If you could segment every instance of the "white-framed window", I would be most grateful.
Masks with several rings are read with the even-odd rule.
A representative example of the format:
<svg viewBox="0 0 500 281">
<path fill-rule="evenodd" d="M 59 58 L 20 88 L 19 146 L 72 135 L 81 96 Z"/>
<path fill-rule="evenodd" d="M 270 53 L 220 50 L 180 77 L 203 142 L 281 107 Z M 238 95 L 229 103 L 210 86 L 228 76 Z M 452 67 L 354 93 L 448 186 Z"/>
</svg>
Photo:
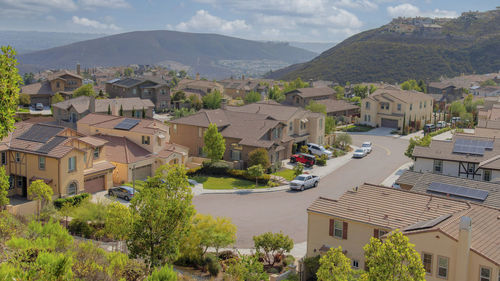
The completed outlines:
<svg viewBox="0 0 500 281">
<path fill-rule="evenodd" d="M 400 111 L 401 111 L 402 105 L 401 104 L 397 104 L 397 110 Z"/>
<path fill-rule="evenodd" d="M 150 136 L 142 136 L 142 144 L 145 145 L 149 145 L 150 143 Z"/>
<path fill-rule="evenodd" d="M 434 160 L 433 171 L 435 173 L 442 174 L 443 170 L 443 161 L 441 160 L 436 160 L 438 159 Z"/>
<path fill-rule="evenodd" d="M 343 238 L 343 222 L 341 221 L 335 220 L 334 223 L 334 237 L 341 238 Z"/>
<path fill-rule="evenodd" d="M 468 163 L 467 167 L 468 173 L 473 174 L 475 171 L 475 163 Z"/>
<path fill-rule="evenodd" d="M 490 170 L 483 170 L 483 180 L 486 181 L 491 181 L 491 177 L 492 171 Z"/>
<path fill-rule="evenodd" d="M 93 155 L 94 159 L 98 159 L 99 158 L 100 150 L 98 147 L 94 149 Z"/>
<path fill-rule="evenodd" d="M 39 170 L 45 170 L 46 162 L 46 161 L 45 157 L 41 156 L 39 156 L 38 159 L 39 161 L 38 162 Z"/>
<path fill-rule="evenodd" d="M 7 153 L 5 152 L 1 152 L 1 163 L 2 165 L 6 165 L 7 163 Z"/>
<path fill-rule="evenodd" d="M 422 260 L 425 272 L 428 274 L 432 274 L 432 266 L 433 258 L 432 254 L 424 253 L 422 253 Z"/>
<path fill-rule="evenodd" d="M 481 266 L 480 269 L 480 281 L 491 281 L 491 268 Z"/>
<path fill-rule="evenodd" d="M 368 111 L 370 108 L 370 102 L 366 102 L 365 105 L 365 107 Z"/>
<path fill-rule="evenodd" d="M 293 130 L 293 122 L 289 122 L 289 131 L 292 132 Z"/>
<path fill-rule="evenodd" d="M 231 150 L 231 160 L 236 161 L 242 160 L 241 159 L 241 151 L 237 150 Z"/>
<path fill-rule="evenodd" d="M 83 155 L 84 159 L 84 162 L 86 165 L 87 161 L 87 152 L 84 152 L 84 157 Z"/>
<path fill-rule="evenodd" d="M 76 170 L 76 156 L 72 156 L 74 157 L 69 157 L 68 160 L 68 172 L 72 172 Z"/>
<path fill-rule="evenodd" d="M 438 256 L 438 262 L 437 277 L 443 278 L 447 279 L 448 275 L 449 261 L 448 257 Z"/>
<path fill-rule="evenodd" d="M 426 106 L 427 102 L 425 100 L 424 102 L 424 108 L 426 108 Z"/>
<path fill-rule="evenodd" d="M 77 184 L 76 182 L 72 182 L 68 185 L 67 190 L 67 194 L 69 195 L 73 195 L 77 193 Z"/>
<path fill-rule="evenodd" d="M 134 89 L 133 87 L 132 92 L 135 96 L 137 93 L 137 89 L 135 88 Z"/>
<path fill-rule="evenodd" d="M 21 163 L 21 157 L 19 152 L 16 152 L 15 155 L 15 161 L 19 163 L 20 161 Z"/>
<path fill-rule="evenodd" d="M 356 269 L 360 268 L 359 267 L 359 261 L 354 259 L 352 261 L 352 267 Z"/>
</svg>

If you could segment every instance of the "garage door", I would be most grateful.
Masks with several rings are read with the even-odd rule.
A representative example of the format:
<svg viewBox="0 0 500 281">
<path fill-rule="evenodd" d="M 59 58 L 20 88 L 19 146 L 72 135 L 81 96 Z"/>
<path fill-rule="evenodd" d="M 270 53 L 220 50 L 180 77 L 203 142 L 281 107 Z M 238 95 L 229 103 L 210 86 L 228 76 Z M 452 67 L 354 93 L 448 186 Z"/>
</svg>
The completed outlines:
<svg viewBox="0 0 500 281">
<path fill-rule="evenodd" d="M 381 127 L 395 128 L 396 130 L 398 127 L 398 120 L 397 120 L 382 118 L 381 123 Z"/>
<path fill-rule="evenodd" d="M 84 180 L 84 187 L 85 191 L 89 193 L 93 193 L 104 190 L 105 188 L 105 176 L 103 175 L 100 176 L 90 177 Z"/>
<path fill-rule="evenodd" d="M 135 180 L 142 180 L 147 179 L 148 176 L 151 176 L 152 167 L 151 165 L 147 165 L 145 166 L 139 167 L 134 170 L 135 176 Z"/>
</svg>

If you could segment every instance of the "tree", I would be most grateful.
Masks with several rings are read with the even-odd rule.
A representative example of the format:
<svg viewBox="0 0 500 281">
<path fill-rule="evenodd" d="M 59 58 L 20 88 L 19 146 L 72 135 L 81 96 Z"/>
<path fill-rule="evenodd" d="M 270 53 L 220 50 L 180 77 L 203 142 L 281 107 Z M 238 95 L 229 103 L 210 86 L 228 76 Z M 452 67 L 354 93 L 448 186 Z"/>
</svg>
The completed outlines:
<svg viewBox="0 0 500 281">
<path fill-rule="evenodd" d="M 179 109 L 174 109 L 174 119 L 177 119 L 183 117 L 189 116 L 195 114 L 196 112 L 193 108 L 187 109 L 189 108 L 181 108 Z"/>
<path fill-rule="evenodd" d="M 191 241 L 195 240 L 198 248 L 197 252 L 201 255 L 201 259 L 210 247 L 215 248 L 217 253 L 220 248 L 226 247 L 234 243 L 236 239 L 236 233 L 237 229 L 235 225 L 231 223 L 230 218 L 220 217 L 215 218 L 210 215 L 197 214 L 193 219 L 191 231 L 189 236 Z"/>
<path fill-rule="evenodd" d="M 334 89 L 336 92 L 336 98 L 340 100 L 340 99 L 344 99 L 345 97 L 345 91 L 344 87 L 343 87 L 339 85 L 338 85 L 334 87 Z"/>
<path fill-rule="evenodd" d="M 418 82 L 418 86 L 421 90 L 421 92 L 427 93 L 427 87 L 424 81 L 423 80 L 419 80 Z"/>
<path fill-rule="evenodd" d="M 123 240 L 127 238 L 128 232 L 131 226 L 132 220 L 130 210 L 129 208 L 118 202 L 113 202 L 107 206 L 106 210 L 106 214 L 104 226 L 104 230 L 107 235 L 112 238 L 116 240 Z"/>
<path fill-rule="evenodd" d="M 280 103 L 285 100 L 285 96 L 282 90 L 276 85 L 269 89 L 268 94 L 268 99 L 273 100 L 279 103 Z"/>
<path fill-rule="evenodd" d="M 368 94 L 368 86 L 364 85 L 355 85 L 353 89 L 354 93 L 354 95 L 361 98 L 362 99 L 366 98 Z"/>
<path fill-rule="evenodd" d="M 175 260 L 179 253 L 180 241 L 188 234 L 192 215 L 194 214 L 194 208 L 192 204 L 192 195 L 184 168 L 178 165 L 169 166 L 165 164 L 157 170 L 154 177 L 149 177 L 144 188 L 133 197 L 130 207 L 132 219 L 132 225 L 128 234 L 127 246 L 130 252 L 130 256 L 134 258 L 143 258 L 148 267 L 148 272 L 152 267 L 162 265 L 170 261 Z"/>
<path fill-rule="evenodd" d="M 413 90 L 421 92 L 423 92 L 425 91 L 421 88 L 420 87 L 416 80 L 412 79 L 406 81 L 401 84 L 401 89 L 404 90 Z"/>
<path fill-rule="evenodd" d="M 304 166 L 303 164 L 299 162 L 300 163 L 297 163 L 293 168 L 295 178 L 296 177 L 303 173 Z"/>
<path fill-rule="evenodd" d="M 40 210 L 43 205 L 47 202 L 48 202 L 52 201 L 52 197 L 53 193 L 52 187 L 48 185 L 42 180 L 37 180 L 32 182 L 28 188 L 28 196 L 34 200 L 38 200 L 37 211 L 38 218 L 40 215 Z"/>
<path fill-rule="evenodd" d="M 349 145 L 352 143 L 352 139 L 350 135 L 346 133 L 341 133 L 336 136 L 336 140 L 342 147 L 344 149 Z"/>
<path fill-rule="evenodd" d="M 34 75 L 31 71 L 30 73 L 24 73 L 23 77 L 23 81 L 24 85 L 28 85 L 34 83 L 35 81 Z"/>
<path fill-rule="evenodd" d="M 221 107 L 222 99 L 222 94 L 217 90 L 215 90 L 210 93 L 202 97 L 203 107 L 207 109 L 217 109 Z"/>
<path fill-rule="evenodd" d="M 217 125 L 215 123 L 211 123 L 205 132 L 204 137 L 204 144 L 203 151 L 211 161 L 211 162 L 215 162 L 221 160 L 224 154 L 226 148 L 225 145 L 225 140 L 221 133 L 219 133 Z"/>
<path fill-rule="evenodd" d="M 110 115 L 112 114 L 110 104 L 108 104 L 107 114 Z"/>
<path fill-rule="evenodd" d="M 326 115 L 326 105 L 319 103 L 313 100 L 311 100 L 307 106 L 306 105 L 305 109 L 308 110 L 312 112 L 318 113 L 322 113 Z"/>
<path fill-rule="evenodd" d="M 184 91 L 177 91 L 172 98 L 173 101 L 182 101 L 186 99 L 186 95 Z"/>
<path fill-rule="evenodd" d="M 495 81 L 491 79 L 489 79 L 480 83 L 480 86 L 484 87 L 487 86 L 495 86 L 497 85 Z"/>
<path fill-rule="evenodd" d="M 203 105 L 202 101 L 200 99 L 197 95 L 193 94 L 188 97 L 189 102 L 192 108 L 193 108 L 197 111 L 201 109 Z"/>
<path fill-rule="evenodd" d="M 369 93 L 370 94 L 374 93 L 377 89 L 377 87 L 372 84 L 371 86 L 370 84 Z"/>
<path fill-rule="evenodd" d="M 284 253 L 289 253 L 294 245 L 293 241 L 288 235 L 284 235 L 282 232 L 276 233 L 267 232 L 257 236 L 253 236 L 254 246 L 257 252 L 263 252 L 264 256 L 264 261 L 269 265 L 273 267 L 276 261 L 274 257 L 278 256 L 283 256 Z"/>
<path fill-rule="evenodd" d="M 226 274 L 230 276 L 232 280 L 239 281 L 258 281 L 267 280 L 270 278 L 265 271 L 262 263 L 258 259 L 255 255 L 249 256 L 244 255 L 237 259 L 233 259 L 229 262 L 226 270 Z"/>
<path fill-rule="evenodd" d="M 16 113 L 19 99 L 18 95 L 22 79 L 18 72 L 17 65 L 17 61 L 15 58 L 16 52 L 11 46 L 2 46 L 1 50 L 3 54 L 0 54 L 0 139 L 4 138 L 14 129 L 15 117 L 14 119 Z"/>
<path fill-rule="evenodd" d="M 96 97 L 96 93 L 95 92 L 92 84 L 86 84 L 75 90 L 72 95 L 74 99 L 76 97 L 83 96 Z"/>
<path fill-rule="evenodd" d="M 252 176 L 250 177 L 255 177 L 256 185 L 257 188 L 258 184 L 258 178 L 262 176 L 264 173 L 264 168 L 261 166 L 263 165 L 257 164 L 259 165 L 255 165 L 248 168 L 247 171 L 248 175 Z"/>
<path fill-rule="evenodd" d="M 336 127 L 336 121 L 335 117 L 329 116 L 328 115 L 325 119 L 325 135 L 327 135 L 335 131 Z"/>
<path fill-rule="evenodd" d="M 9 188 L 10 186 L 9 177 L 6 173 L 5 168 L 4 166 L 0 166 L 0 212 L 5 209 L 6 205 L 8 205 L 10 201 L 8 197 L 7 198 Z"/>
<path fill-rule="evenodd" d="M 134 117 L 135 117 L 136 114 L 135 107 L 133 107 L 132 110 L 131 114 L 133 118 Z"/>
<path fill-rule="evenodd" d="M 409 243 L 409 238 L 404 236 L 398 229 L 390 234 L 384 242 L 376 238 L 371 237 L 370 243 L 364 246 L 366 264 L 369 270 L 366 272 L 367 280 L 395 280 L 408 281 L 413 280 L 417 281 L 421 280 L 425 280 L 425 271 L 419 254 L 414 248 L 413 244 Z"/>
<path fill-rule="evenodd" d="M 337 248 L 332 248 L 324 255 L 320 259 L 320 266 L 316 274 L 319 280 L 324 281 L 341 281 L 348 280 L 351 278 L 353 271 L 351 267 L 351 263 L 350 259 L 345 256 L 342 251 L 342 249 L 340 246 Z"/>
<path fill-rule="evenodd" d="M 182 70 L 178 72 L 178 75 L 181 79 L 186 77 L 187 76 L 187 72 L 184 70 Z"/>
<path fill-rule="evenodd" d="M 248 163 L 249 166 L 260 165 L 265 169 L 269 168 L 271 165 L 269 158 L 269 155 L 266 149 L 262 148 L 257 148 L 259 149 L 252 150 L 248 155 L 249 158 Z"/>
<path fill-rule="evenodd" d="M 51 103 L 54 104 L 61 102 L 65 100 L 63 96 L 59 93 L 56 93 L 51 99 Z"/>
<path fill-rule="evenodd" d="M 152 272 L 150 276 L 145 279 L 145 281 L 177 281 L 177 273 L 172 269 L 174 268 L 170 265 L 164 265 L 163 267 L 159 269 L 157 268 Z"/>
<path fill-rule="evenodd" d="M 19 104 L 20 104 L 25 106 L 30 105 L 31 102 L 30 95 L 24 93 L 20 93 L 22 94 L 19 94 Z"/>
<path fill-rule="evenodd" d="M 251 91 L 245 95 L 244 98 L 244 102 L 247 104 L 253 103 L 257 102 L 261 100 L 261 94 L 257 92 L 253 91 Z"/>
<path fill-rule="evenodd" d="M 123 107 L 124 106 L 120 105 L 119 114 L 119 116 L 123 116 L 124 112 L 123 111 Z"/>
<path fill-rule="evenodd" d="M 466 109 L 462 102 L 458 101 L 455 101 L 451 103 L 450 108 L 450 113 L 455 117 L 460 116 L 461 113 L 466 112 Z"/>
<path fill-rule="evenodd" d="M 125 77 L 130 77 L 134 74 L 134 70 L 130 67 L 126 67 L 128 68 L 124 69 L 123 73 Z"/>
</svg>

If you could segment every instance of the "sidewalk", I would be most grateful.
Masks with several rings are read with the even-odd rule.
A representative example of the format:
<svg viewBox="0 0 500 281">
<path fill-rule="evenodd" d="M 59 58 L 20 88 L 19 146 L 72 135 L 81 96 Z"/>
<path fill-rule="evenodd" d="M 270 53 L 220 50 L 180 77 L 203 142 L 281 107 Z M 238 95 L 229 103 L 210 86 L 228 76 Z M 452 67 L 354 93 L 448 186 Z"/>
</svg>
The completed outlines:
<svg viewBox="0 0 500 281">
<path fill-rule="evenodd" d="M 302 258 L 306 255 L 307 249 L 307 242 L 303 242 L 299 243 L 295 243 L 293 248 L 290 253 L 293 256 L 297 259 Z M 250 255 L 255 253 L 255 249 L 253 248 L 240 248 L 242 249 L 234 248 L 222 248 L 224 249 L 219 249 L 219 252 L 227 250 L 234 251 L 236 251 L 244 255 Z M 208 251 L 211 252 L 215 252 L 215 248 L 209 248 Z"/>
<path fill-rule="evenodd" d="M 391 187 L 398 178 L 407 170 L 408 170 L 411 165 L 415 162 L 411 161 L 403 165 L 396 170 L 381 183 L 382 186 Z"/>
</svg>

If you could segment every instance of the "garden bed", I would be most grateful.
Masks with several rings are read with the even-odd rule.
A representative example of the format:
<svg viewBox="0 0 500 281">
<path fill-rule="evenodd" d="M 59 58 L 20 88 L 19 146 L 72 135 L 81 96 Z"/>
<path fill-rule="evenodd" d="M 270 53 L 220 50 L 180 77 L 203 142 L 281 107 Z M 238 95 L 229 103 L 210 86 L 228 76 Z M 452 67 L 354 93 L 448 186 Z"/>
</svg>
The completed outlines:
<svg viewBox="0 0 500 281">
<path fill-rule="evenodd" d="M 256 187 L 254 182 L 247 180 L 236 178 L 224 176 L 212 176 L 197 175 L 189 178 L 194 180 L 199 183 L 203 184 L 203 189 L 221 189 L 225 190 L 234 189 L 246 189 L 263 188 L 267 188 L 267 185 L 259 185 Z"/>
<path fill-rule="evenodd" d="M 348 132 L 366 132 L 371 130 L 374 129 L 373 127 L 364 125 L 351 125 L 341 128 L 341 131 Z"/>
</svg>

